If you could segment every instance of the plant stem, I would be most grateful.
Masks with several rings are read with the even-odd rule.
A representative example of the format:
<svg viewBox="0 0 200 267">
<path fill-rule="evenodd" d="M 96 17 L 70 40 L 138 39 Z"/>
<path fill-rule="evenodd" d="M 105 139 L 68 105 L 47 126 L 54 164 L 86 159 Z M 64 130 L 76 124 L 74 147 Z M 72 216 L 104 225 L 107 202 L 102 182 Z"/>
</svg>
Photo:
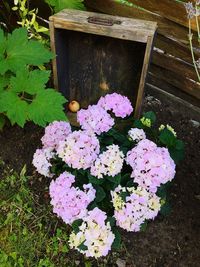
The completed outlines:
<svg viewBox="0 0 200 267">
<path fill-rule="evenodd" d="M 195 5 L 196 12 L 196 16 L 195 16 L 197 28 L 198 36 L 198 41 L 200 44 L 200 31 L 198 17 L 197 15 L 198 11 L 198 7 L 199 6 Z"/>
<path fill-rule="evenodd" d="M 190 18 L 189 20 L 189 40 L 191 53 L 194 66 L 196 73 L 199 81 L 200 83 L 200 76 L 197 66 L 196 61 L 194 55 L 192 40 L 191 24 Z"/>
</svg>

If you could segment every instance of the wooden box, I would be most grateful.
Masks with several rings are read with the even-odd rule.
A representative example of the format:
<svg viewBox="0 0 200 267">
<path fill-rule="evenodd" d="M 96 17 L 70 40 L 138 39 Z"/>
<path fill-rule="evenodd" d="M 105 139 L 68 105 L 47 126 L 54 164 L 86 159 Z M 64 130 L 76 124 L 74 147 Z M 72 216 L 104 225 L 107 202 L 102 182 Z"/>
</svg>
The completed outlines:
<svg viewBox="0 0 200 267">
<path fill-rule="evenodd" d="M 69 101 L 76 100 L 80 103 L 82 108 L 86 108 L 90 104 L 96 103 L 99 97 L 108 93 L 117 92 L 127 96 L 131 100 L 134 107 L 134 116 L 138 117 L 140 112 L 146 76 L 149 63 L 152 46 L 157 24 L 153 22 L 114 16 L 90 12 L 71 10 L 64 10 L 50 17 L 50 27 L 51 47 L 56 56 L 53 62 L 54 85 Z"/>
</svg>

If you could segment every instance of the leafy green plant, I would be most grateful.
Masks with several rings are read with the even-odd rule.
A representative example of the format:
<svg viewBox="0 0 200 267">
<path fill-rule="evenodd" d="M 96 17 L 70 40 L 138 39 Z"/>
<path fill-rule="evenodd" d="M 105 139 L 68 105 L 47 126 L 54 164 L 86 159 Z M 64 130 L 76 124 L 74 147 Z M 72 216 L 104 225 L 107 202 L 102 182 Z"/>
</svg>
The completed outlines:
<svg viewBox="0 0 200 267">
<path fill-rule="evenodd" d="M 35 8 L 30 10 L 29 7 L 29 0 L 15 0 L 14 3 L 14 7 L 12 7 L 12 10 L 16 12 L 20 20 L 16 23 L 20 25 L 25 28 L 26 28 L 29 34 L 29 38 L 34 38 L 42 42 L 42 43 L 46 43 L 47 41 L 41 34 L 41 33 L 46 34 L 44 33 L 48 34 L 49 30 L 49 29 L 43 26 L 39 25 L 39 24 L 37 21 L 38 8 Z"/>
<path fill-rule="evenodd" d="M 16 123 L 20 126 L 23 127 L 26 121 L 31 121 L 41 126 L 45 126 L 46 124 L 55 120 L 66 120 L 66 116 L 63 110 L 63 105 L 66 101 L 64 97 L 53 89 L 45 89 L 45 85 L 48 81 L 50 74 L 51 73 L 43 68 L 39 69 L 43 64 L 48 62 L 54 55 L 40 43 L 37 41 L 29 40 L 27 36 L 27 30 L 23 28 L 14 30 L 12 34 L 5 36 L 2 30 L 0 30 L 0 128 L 2 128 L 5 122 L 5 116 L 9 119 L 12 125 Z"/>
<path fill-rule="evenodd" d="M 58 12 L 63 9 L 70 8 L 68 9 L 73 9 L 84 10 L 85 8 L 84 3 L 83 5 L 83 0 L 45 0 L 46 3 L 50 5 L 49 6 L 53 8 L 54 12 Z"/>
</svg>

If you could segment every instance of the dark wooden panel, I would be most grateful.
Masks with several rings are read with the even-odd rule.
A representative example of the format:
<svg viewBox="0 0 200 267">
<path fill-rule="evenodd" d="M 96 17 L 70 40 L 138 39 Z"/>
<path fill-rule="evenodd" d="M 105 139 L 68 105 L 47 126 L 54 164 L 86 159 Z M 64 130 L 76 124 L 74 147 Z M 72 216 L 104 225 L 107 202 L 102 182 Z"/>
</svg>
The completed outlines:
<svg viewBox="0 0 200 267">
<path fill-rule="evenodd" d="M 160 0 L 162 1 L 154 0 L 129 0 L 129 2 L 131 2 L 154 13 L 158 14 L 163 17 L 175 22 L 186 27 L 188 27 L 188 23 L 187 14 L 183 2 L 177 2 L 173 0 Z M 195 19 L 191 21 L 191 23 L 192 29 L 197 30 Z"/>
<path fill-rule="evenodd" d="M 175 73 L 171 71 L 157 66 L 153 64 L 151 64 L 149 72 L 152 75 L 156 78 L 160 80 L 165 81 L 169 84 L 178 88 L 181 90 L 186 92 L 199 99 L 200 99 L 200 85 L 197 83 L 195 83 L 189 79 L 185 77 L 185 79 L 181 77 L 177 77 L 179 76 Z"/>
<path fill-rule="evenodd" d="M 146 46 L 146 44 L 135 42 L 117 39 L 84 33 L 55 29 L 58 79 L 58 87 L 62 92 L 70 101 L 75 99 L 80 102 L 82 107 L 86 107 L 90 104 L 96 103 L 100 96 L 110 92 L 119 92 L 129 97 L 135 106 L 137 97 Z"/>
<path fill-rule="evenodd" d="M 177 58 L 170 56 L 166 54 L 159 53 L 155 51 L 154 50 L 152 58 L 152 62 L 153 64 L 161 67 L 171 71 L 177 74 L 178 79 L 185 79 L 186 77 L 190 77 L 190 79 L 197 81 L 197 76 L 193 65 L 191 65 L 177 59 Z"/>
<path fill-rule="evenodd" d="M 104 1 L 100 0 L 85 0 L 87 6 L 91 8 L 96 9 L 97 11 L 109 14 L 123 16 L 127 17 L 140 19 L 152 21 L 156 21 L 158 24 L 158 33 L 162 35 L 178 41 L 186 45 L 190 44 L 189 43 L 188 38 L 188 30 L 186 27 L 182 26 L 177 23 L 165 18 L 147 11 L 141 10 L 136 8 L 123 5 L 112 0 L 108 0 Z M 198 47 L 198 43 L 197 38 L 194 38 L 194 46 Z"/>
</svg>

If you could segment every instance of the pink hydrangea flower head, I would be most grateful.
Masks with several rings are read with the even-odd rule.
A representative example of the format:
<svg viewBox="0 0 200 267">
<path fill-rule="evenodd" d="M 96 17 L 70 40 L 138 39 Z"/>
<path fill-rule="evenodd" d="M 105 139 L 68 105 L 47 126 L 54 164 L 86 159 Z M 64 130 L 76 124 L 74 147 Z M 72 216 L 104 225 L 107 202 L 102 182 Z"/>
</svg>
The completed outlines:
<svg viewBox="0 0 200 267">
<path fill-rule="evenodd" d="M 54 175 L 50 173 L 50 167 L 53 165 L 50 162 L 51 159 L 54 158 L 55 154 L 52 150 L 51 148 L 44 148 L 42 149 L 37 149 L 33 156 L 33 160 L 32 163 L 35 167 L 38 173 L 39 173 L 47 177 L 51 177 Z"/>
<path fill-rule="evenodd" d="M 93 132 L 99 135 L 104 132 L 108 132 L 112 127 L 114 124 L 114 120 L 102 107 L 95 105 L 90 106 L 86 109 L 81 109 L 81 110 L 77 112 L 77 120 L 81 126 L 82 129 L 85 130 Z"/>
<path fill-rule="evenodd" d="M 124 156 L 123 152 L 119 150 L 119 146 L 114 144 L 106 147 L 108 149 L 101 154 L 99 156 L 96 160 L 92 166 L 90 171 L 92 175 L 97 177 L 98 178 L 102 178 L 106 175 L 111 176 L 113 177 L 121 172 L 123 165 L 124 160 Z"/>
<path fill-rule="evenodd" d="M 114 216 L 116 220 L 116 224 L 120 227 L 126 230 L 135 232 L 140 231 L 141 226 L 146 220 L 150 219 L 154 219 L 157 215 L 161 207 L 160 198 L 153 193 L 147 191 L 146 189 L 139 187 L 135 189 L 134 187 L 130 188 L 125 188 L 118 186 L 115 190 L 111 192 L 112 200 L 114 208 Z M 128 193 L 124 201 L 122 198 L 121 193 Z"/>
<path fill-rule="evenodd" d="M 128 131 L 128 135 L 132 141 L 139 142 L 141 140 L 146 139 L 146 135 L 143 129 L 133 128 L 132 128 Z"/>
<path fill-rule="evenodd" d="M 101 211 L 98 207 L 93 210 L 89 211 L 87 215 L 83 218 L 83 222 L 79 228 L 80 231 L 77 233 L 72 232 L 69 238 L 69 242 L 70 248 L 74 248 L 83 254 L 87 257 L 93 257 L 98 258 L 107 255 L 111 249 L 112 244 L 116 236 L 112 233 L 110 223 L 106 221 L 107 217 L 105 212 Z M 83 244 L 86 248 L 87 249 L 83 250 L 79 248 L 80 244 Z"/>
<path fill-rule="evenodd" d="M 135 147 L 127 153 L 126 162 L 131 166 L 133 170 L 131 176 L 138 185 L 147 189 L 152 192 L 156 192 L 158 187 L 162 184 L 164 184 L 173 179 L 175 175 L 175 164 L 173 160 L 170 156 L 168 149 L 166 148 L 157 147 L 157 145 L 148 139 L 144 139 L 138 143 L 136 147 Z"/>
<path fill-rule="evenodd" d="M 67 172 L 64 172 L 54 181 L 51 182 L 49 190 L 51 199 L 51 203 L 53 206 L 53 212 L 59 217 L 67 224 L 72 224 L 75 220 L 83 218 L 87 213 L 87 206 L 94 200 L 96 191 L 91 184 L 83 185 L 83 191 L 71 185 L 75 182 L 75 176 Z"/>
<path fill-rule="evenodd" d="M 95 135 L 95 134 L 84 131 L 78 130 L 80 131 L 75 131 L 69 134 L 66 141 L 63 141 L 59 142 L 59 145 L 57 149 L 57 153 L 60 158 L 69 166 L 76 169 L 86 169 L 91 167 L 93 163 L 96 159 L 99 153 L 100 149 L 99 141 Z"/>
<path fill-rule="evenodd" d="M 133 111 L 133 108 L 129 99 L 125 96 L 123 96 L 117 93 L 111 93 L 113 94 L 108 94 L 105 96 L 100 98 L 97 105 L 102 107 L 107 111 L 112 111 L 115 115 L 117 117 L 125 118 L 125 117 L 130 115 Z"/>
<path fill-rule="evenodd" d="M 64 121 L 54 121 L 54 122 L 49 124 L 45 129 L 45 133 L 43 137 L 41 139 L 42 143 L 45 148 L 51 148 L 55 149 L 57 148 L 60 141 L 65 141 L 67 137 L 71 131 L 71 127 L 69 123 Z"/>
</svg>

